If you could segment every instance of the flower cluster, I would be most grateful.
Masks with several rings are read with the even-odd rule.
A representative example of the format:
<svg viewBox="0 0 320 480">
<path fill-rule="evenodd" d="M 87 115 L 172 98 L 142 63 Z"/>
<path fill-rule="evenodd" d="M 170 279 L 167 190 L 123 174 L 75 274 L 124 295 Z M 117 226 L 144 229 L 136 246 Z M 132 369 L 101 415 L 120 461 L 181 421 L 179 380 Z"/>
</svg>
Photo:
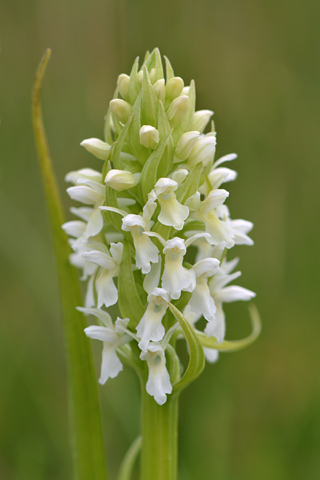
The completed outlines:
<svg viewBox="0 0 320 480">
<path fill-rule="evenodd" d="M 66 223 L 62 226 L 69 236 L 72 249 L 71 262 L 82 270 L 82 280 L 87 281 L 87 286 L 84 313 L 94 315 L 100 325 L 86 328 L 86 336 L 103 341 L 103 353 L 100 383 L 105 383 L 109 377 L 114 378 L 122 369 L 122 361 L 134 358 L 147 373 L 146 390 L 161 406 L 172 391 L 172 381 L 167 359 L 169 350 L 182 335 L 181 327 L 169 307 L 173 304 L 197 333 L 199 323 L 204 326 L 204 336 L 214 338 L 217 349 L 205 348 L 206 359 L 211 362 L 217 359 L 219 345 L 224 341 L 225 329 L 224 303 L 251 299 L 256 294 L 242 287 L 228 284 L 239 276 L 240 272 L 232 273 L 238 260 L 227 261 L 227 252 L 235 245 L 253 245 L 248 234 L 253 224 L 244 220 L 232 220 L 225 202 L 229 194 L 221 185 L 236 179 L 236 172 L 222 165 L 236 158 L 234 154 L 226 155 L 215 162 L 216 134 L 212 122 L 210 132 L 204 133 L 213 113 L 208 110 L 195 111 L 195 82 L 186 87 L 180 77 L 175 76 L 170 63 L 166 58 L 166 81 L 164 77 L 160 52 L 156 49 L 147 55 L 141 68 L 135 60 L 130 76 L 123 74 L 119 76 L 114 98 L 110 103 L 105 122 L 105 141 L 94 138 L 83 140 L 82 145 L 104 163 L 100 172 L 89 168 L 69 173 L 65 179 L 72 184 L 67 190 L 71 198 L 85 205 L 70 210 L 78 219 Z M 114 321 L 106 309 L 112 306 L 118 318 Z"/>
</svg>

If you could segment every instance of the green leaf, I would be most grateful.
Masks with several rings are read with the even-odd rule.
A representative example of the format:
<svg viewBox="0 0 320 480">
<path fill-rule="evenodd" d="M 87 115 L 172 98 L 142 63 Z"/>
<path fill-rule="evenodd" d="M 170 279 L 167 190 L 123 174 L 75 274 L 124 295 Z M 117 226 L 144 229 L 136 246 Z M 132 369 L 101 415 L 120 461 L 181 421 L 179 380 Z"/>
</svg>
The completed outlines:
<svg viewBox="0 0 320 480">
<path fill-rule="evenodd" d="M 202 164 L 200 163 L 195 165 L 183 183 L 179 187 L 176 192 L 176 198 L 180 203 L 184 204 L 186 200 L 192 196 L 197 191 L 199 184 L 202 168 Z"/>
<path fill-rule="evenodd" d="M 161 56 L 160 52 L 158 48 L 155 48 L 151 53 L 144 63 L 147 67 L 149 71 L 150 72 L 154 67 L 155 71 L 155 76 L 153 80 L 153 83 L 162 78 L 163 78 L 163 70 Z"/>
<path fill-rule="evenodd" d="M 134 113 L 132 113 L 125 125 L 122 129 L 120 134 L 117 140 L 112 146 L 112 147 L 109 158 L 112 160 L 113 164 L 113 168 L 117 169 L 121 169 L 120 155 L 125 141 L 127 136 L 128 131 L 134 115 Z"/>
<path fill-rule="evenodd" d="M 158 124 L 158 99 L 153 87 L 151 83 L 147 67 L 143 65 L 142 97 L 141 98 L 141 121 L 143 125 L 150 125 L 157 128 Z"/>
<path fill-rule="evenodd" d="M 118 302 L 121 314 L 123 318 L 129 318 L 130 320 L 129 326 L 133 329 L 138 325 L 145 311 L 145 308 L 138 293 L 134 277 L 130 251 L 130 243 L 124 240 L 124 246 L 118 281 Z"/>
<path fill-rule="evenodd" d="M 168 173 L 172 171 L 174 154 L 174 145 L 172 136 L 171 132 L 172 132 L 168 119 L 161 101 L 159 101 L 158 116 L 158 128 L 160 136 L 160 139 L 164 138 L 166 135 L 170 134 L 168 143 L 166 147 L 160 163 L 158 169 L 158 178 L 166 177 Z"/>
<path fill-rule="evenodd" d="M 86 326 L 84 315 L 75 309 L 82 304 L 82 300 L 77 272 L 69 262 L 70 249 L 67 237 L 61 226 L 65 221 L 59 193 L 50 155 L 43 123 L 40 91 L 45 70 L 52 51 L 48 49 L 41 61 L 37 71 L 33 90 L 32 109 L 33 127 L 41 175 L 47 204 L 56 260 L 63 316 L 63 321 L 66 343 L 66 351 L 68 367 L 68 375 L 70 414 L 71 420 L 69 424 L 71 440 L 73 447 L 73 462 L 74 477 L 78 480 L 106 480 L 107 476 L 97 384 L 90 344 L 83 331 Z"/>
<path fill-rule="evenodd" d="M 215 350 L 221 351 L 230 352 L 239 350 L 245 348 L 251 344 L 257 339 L 260 334 L 261 330 L 261 321 L 258 310 L 255 305 L 251 304 L 249 307 L 249 312 L 252 326 L 252 330 L 251 334 L 247 337 L 243 339 L 232 341 L 228 341 L 226 340 L 218 344 L 217 341 L 214 337 L 207 337 L 204 333 L 197 331 L 197 335 L 203 347 L 217 349 Z"/>
<path fill-rule="evenodd" d="M 117 480 L 130 480 L 132 475 L 133 468 L 139 453 L 141 449 L 142 443 L 142 436 L 138 436 L 134 441 L 128 450 L 121 464 L 120 470 L 118 475 Z"/>
<path fill-rule="evenodd" d="M 182 314 L 173 304 L 169 303 L 169 307 L 175 318 L 176 318 L 180 325 L 187 342 L 189 350 L 189 363 L 185 372 L 181 379 L 173 385 L 173 394 L 178 394 L 201 374 L 205 364 L 205 360 L 203 348 L 195 332 L 193 327 L 187 321 Z"/>
<path fill-rule="evenodd" d="M 140 182 L 142 193 L 143 199 L 145 203 L 148 198 L 148 194 L 153 188 L 155 184 L 158 179 L 158 168 L 163 155 L 165 149 L 169 141 L 170 135 L 171 134 L 167 134 L 161 141 L 157 147 L 150 156 L 144 166 L 141 173 Z"/>
<path fill-rule="evenodd" d="M 140 142 L 140 137 L 139 133 L 141 126 L 141 121 L 140 117 L 141 111 L 141 102 L 142 92 L 140 92 L 137 98 L 133 107 L 132 113 L 134 116 L 129 129 L 129 136 L 130 144 L 132 148 L 133 152 L 132 152 L 141 165 L 144 165 L 146 161 L 150 154 L 150 150 L 143 146 Z"/>
<path fill-rule="evenodd" d="M 130 74 L 129 89 L 129 96 L 130 102 L 133 106 L 135 102 L 140 90 L 140 86 L 138 80 L 138 76 L 137 76 L 139 65 L 139 57 L 137 57 L 134 63 Z"/>
<path fill-rule="evenodd" d="M 174 72 L 171 64 L 169 60 L 166 56 L 164 56 L 166 65 L 166 79 L 167 83 L 173 76 L 174 78 Z"/>
</svg>

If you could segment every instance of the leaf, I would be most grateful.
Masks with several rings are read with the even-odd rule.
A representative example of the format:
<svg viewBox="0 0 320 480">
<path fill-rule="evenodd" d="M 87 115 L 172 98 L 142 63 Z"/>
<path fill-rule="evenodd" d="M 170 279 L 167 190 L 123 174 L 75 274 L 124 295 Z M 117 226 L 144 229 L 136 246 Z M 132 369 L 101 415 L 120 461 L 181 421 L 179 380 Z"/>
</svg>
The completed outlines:
<svg viewBox="0 0 320 480">
<path fill-rule="evenodd" d="M 129 318 L 130 320 L 129 326 L 133 329 L 138 325 L 145 311 L 145 308 L 138 293 L 134 277 L 130 251 L 130 244 L 126 241 L 124 241 L 124 246 L 118 280 L 118 302 L 121 314 L 123 318 Z"/>
<path fill-rule="evenodd" d="M 195 84 L 193 80 L 192 80 L 190 84 L 190 88 L 188 96 L 189 96 L 189 107 L 187 112 L 184 116 L 180 124 L 174 129 L 173 134 L 173 139 L 176 144 L 181 135 L 187 131 L 188 131 L 191 122 L 195 111 Z"/>
<path fill-rule="evenodd" d="M 167 134 L 162 140 L 157 147 L 150 156 L 144 166 L 141 173 L 140 182 L 144 202 L 148 201 L 148 194 L 152 189 L 158 179 L 158 167 L 165 149 L 169 141 L 170 135 L 171 134 Z"/>
<path fill-rule="evenodd" d="M 203 347 L 217 349 L 215 350 L 221 351 L 230 352 L 239 350 L 245 348 L 251 344 L 257 339 L 260 334 L 261 330 L 261 320 L 257 309 L 254 304 L 249 305 L 249 310 L 252 327 L 252 331 L 250 335 L 243 339 L 232 341 L 228 341 L 226 340 L 218 344 L 217 341 L 214 337 L 207 337 L 204 333 L 197 331 L 197 335 Z"/>
<path fill-rule="evenodd" d="M 172 132 L 168 119 L 161 101 L 159 101 L 158 116 L 158 128 L 160 135 L 160 140 L 167 135 L 170 134 L 168 143 L 166 147 L 160 163 L 158 169 L 158 178 L 166 177 L 168 173 L 172 171 L 174 154 L 174 145 L 171 132 Z"/>
<path fill-rule="evenodd" d="M 166 79 L 167 83 L 173 76 L 174 78 L 174 72 L 171 64 L 169 60 L 166 56 L 164 56 L 165 60 L 166 68 Z"/>
<path fill-rule="evenodd" d="M 129 129 L 129 136 L 130 144 L 133 150 L 133 154 L 141 165 L 144 165 L 146 161 L 150 154 L 150 150 L 143 146 L 140 142 L 140 137 L 139 133 L 141 126 L 141 121 L 140 117 L 141 109 L 141 100 L 142 92 L 140 92 L 137 98 L 133 107 L 132 113 L 134 116 Z"/>
<path fill-rule="evenodd" d="M 131 123 L 134 115 L 134 113 L 132 113 L 129 118 L 125 125 L 122 129 L 120 134 L 116 142 L 112 145 L 111 154 L 109 157 L 113 162 L 113 167 L 116 169 L 121 169 L 120 159 L 120 155 Z"/>
<path fill-rule="evenodd" d="M 135 102 L 140 90 L 140 88 L 138 80 L 138 74 L 137 76 L 139 65 L 139 57 L 137 57 L 134 63 L 130 74 L 129 89 L 129 96 L 130 102 L 133 106 Z"/>
<path fill-rule="evenodd" d="M 203 348 L 193 328 L 187 321 L 182 314 L 173 304 L 169 303 L 169 307 L 174 316 L 179 323 L 182 329 L 188 345 L 189 351 L 189 363 L 185 372 L 181 379 L 173 385 L 173 394 L 178 394 L 201 374 L 205 364 L 205 360 Z"/>
<path fill-rule="evenodd" d="M 118 475 L 117 480 L 130 480 L 131 478 L 134 465 L 142 446 L 142 437 L 138 436 L 131 445 L 126 454 L 121 464 L 120 470 Z"/>
<path fill-rule="evenodd" d="M 66 351 L 68 367 L 69 400 L 71 421 L 69 422 L 70 434 L 73 447 L 73 463 L 74 475 L 77 480 L 106 480 L 107 476 L 97 384 L 90 344 L 83 331 L 86 326 L 84 315 L 75 309 L 82 304 L 82 300 L 77 272 L 69 262 L 70 249 L 67 237 L 61 226 L 64 221 L 64 216 L 59 193 L 50 155 L 43 123 L 40 91 L 45 70 L 52 51 L 48 49 L 41 61 L 37 71 L 33 90 L 32 103 L 32 113 L 34 134 L 42 180 L 45 194 L 54 246 L 63 316 L 63 323 L 66 342 Z"/>
<path fill-rule="evenodd" d="M 192 196 L 197 191 L 199 184 L 200 177 L 202 169 L 202 164 L 198 163 L 191 171 L 188 175 L 183 183 L 179 187 L 177 190 L 176 195 L 177 200 L 181 203 L 184 204 L 186 200 Z"/>
<path fill-rule="evenodd" d="M 146 66 L 143 66 L 142 96 L 141 99 L 141 121 L 143 125 L 150 125 L 157 128 L 158 124 L 158 99 L 150 80 L 149 74 Z"/>
</svg>

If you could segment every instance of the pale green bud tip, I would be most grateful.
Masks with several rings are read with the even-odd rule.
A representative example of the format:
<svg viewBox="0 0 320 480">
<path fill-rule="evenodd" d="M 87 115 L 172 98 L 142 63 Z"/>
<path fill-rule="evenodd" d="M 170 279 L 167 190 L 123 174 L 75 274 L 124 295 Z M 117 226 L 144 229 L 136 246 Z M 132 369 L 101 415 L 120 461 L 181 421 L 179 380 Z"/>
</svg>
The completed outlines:
<svg viewBox="0 0 320 480">
<path fill-rule="evenodd" d="M 184 83 L 181 77 L 172 77 L 167 83 L 165 88 L 166 92 L 166 99 L 171 100 L 175 99 L 176 98 L 181 94 L 184 87 Z"/>
<path fill-rule="evenodd" d="M 155 128 L 149 125 L 145 125 L 140 128 L 139 134 L 140 136 L 140 143 L 147 148 L 155 149 L 159 142 L 159 131 Z"/>
<path fill-rule="evenodd" d="M 178 142 L 175 150 L 175 154 L 178 158 L 182 160 L 186 160 L 189 157 L 194 146 L 199 137 L 200 133 L 197 131 L 191 131 L 183 134 L 180 138 Z"/>
<path fill-rule="evenodd" d="M 202 134 L 204 130 L 214 112 L 210 110 L 201 110 L 194 113 L 193 119 L 191 127 L 192 130 L 196 130 L 200 132 Z"/>
<path fill-rule="evenodd" d="M 129 91 L 129 86 L 130 78 L 129 76 L 125 74 L 121 74 L 118 78 L 117 84 L 119 91 L 120 95 L 125 99 L 127 99 Z"/>
<path fill-rule="evenodd" d="M 125 170 L 112 169 L 108 173 L 105 178 L 105 184 L 110 187 L 118 191 L 121 191 L 129 189 L 137 185 L 138 181 L 138 177 L 130 172 Z"/>
<path fill-rule="evenodd" d="M 161 100 L 163 104 L 164 103 L 165 97 L 165 80 L 163 79 L 159 79 L 154 85 L 154 89 L 157 96 L 159 100 Z"/>
<path fill-rule="evenodd" d="M 110 101 L 110 106 L 112 113 L 117 119 L 119 121 L 123 124 L 125 124 L 128 120 L 131 113 L 132 107 L 125 101 L 121 99 L 114 99 Z"/>
<path fill-rule="evenodd" d="M 80 145 L 82 146 L 88 151 L 94 155 L 98 158 L 102 160 L 106 160 L 108 157 L 111 147 L 108 143 L 102 141 L 96 138 L 89 138 L 91 139 L 86 139 L 81 142 Z"/>
<path fill-rule="evenodd" d="M 181 121 L 183 117 L 186 113 L 189 107 L 189 97 L 184 95 L 177 97 L 171 104 L 167 111 L 167 116 L 169 120 L 171 125 L 173 128 L 177 126 Z"/>
</svg>

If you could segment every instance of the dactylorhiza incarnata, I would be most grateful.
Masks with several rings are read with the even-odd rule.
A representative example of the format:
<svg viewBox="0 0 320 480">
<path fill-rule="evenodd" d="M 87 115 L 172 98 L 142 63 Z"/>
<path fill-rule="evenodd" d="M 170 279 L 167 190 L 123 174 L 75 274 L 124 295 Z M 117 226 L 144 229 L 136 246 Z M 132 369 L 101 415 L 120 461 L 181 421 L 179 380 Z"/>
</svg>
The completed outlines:
<svg viewBox="0 0 320 480">
<path fill-rule="evenodd" d="M 162 406 L 173 389 L 173 366 L 178 357 L 174 347 L 183 336 L 183 331 L 173 312 L 180 312 L 201 341 L 212 337 L 213 348 L 204 348 L 206 360 L 211 363 L 217 361 L 219 348 L 225 337 L 224 303 L 251 299 L 256 295 L 246 288 L 228 284 L 241 275 L 239 271 L 233 272 L 239 259 L 227 260 L 227 254 L 234 245 L 252 245 L 253 241 L 248 235 L 253 226 L 251 222 L 240 219 L 232 220 L 225 202 L 230 193 L 223 187 L 225 183 L 235 180 L 237 173 L 224 165 L 237 157 L 232 153 L 215 161 L 216 137 L 213 122 L 208 133 L 204 132 L 213 114 L 210 110 L 195 111 L 195 85 L 185 86 L 182 78 L 175 76 L 170 62 L 165 57 L 166 75 L 165 80 L 159 49 L 147 54 L 141 69 L 137 58 L 130 75 L 122 74 L 118 77 L 117 87 L 105 118 L 105 141 L 91 137 L 80 144 L 103 163 L 99 171 L 88 168 L 66 174 L 66 181 L 74 185 L 67 189 L 70 198 L 84 205 L 70 210 L 78 218 L 64 224 L 63 228 L 69 236 L 72 249 L 71 263 L 82 270 L 82 280 L 87 282 L 85 307 L 78 309 L 97 318 L 98 325 L 85 328 L 87 337 L 103 341 L 102 365 L 99 382 L 103 384 L 110 378 L 115 378 L 123 368 L 123 362 L 138 365 L 147 372 L 146 391 Z M 111 317 L 107 309 L 112 306 L 115 318 Z M 203 333 L 197 326 L 204 325 Z"/>
</svg>

